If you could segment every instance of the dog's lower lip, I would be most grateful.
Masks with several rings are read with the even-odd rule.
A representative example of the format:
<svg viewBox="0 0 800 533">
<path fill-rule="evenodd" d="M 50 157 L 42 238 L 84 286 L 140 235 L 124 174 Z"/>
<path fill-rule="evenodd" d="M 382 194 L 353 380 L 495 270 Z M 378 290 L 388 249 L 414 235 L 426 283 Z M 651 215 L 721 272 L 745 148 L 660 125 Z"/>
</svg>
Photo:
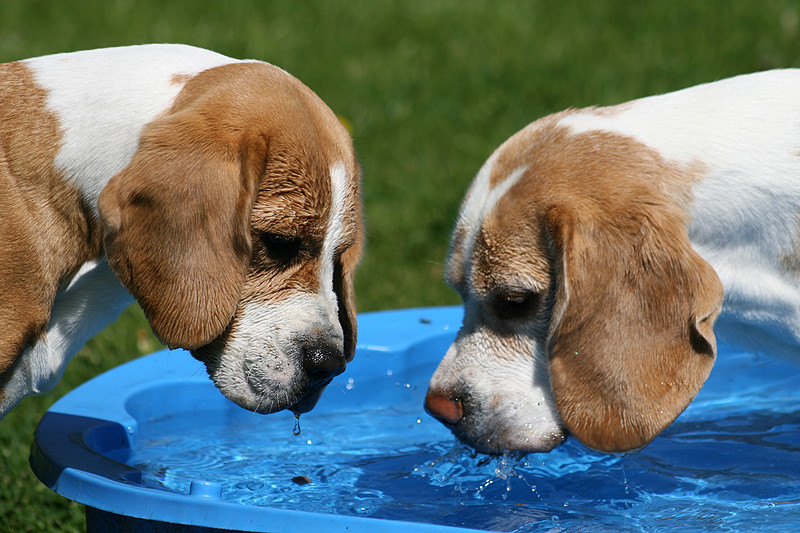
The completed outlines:
<svg viewBox="0 0 800 533">
<path fill-rule="evenodd" d="M 304 395 L 296 402 L 292 405 L 287 408 L 296 415 L 298 415 L 309 412 L 314 408 L 326 386 L 332 381 L 332 378 L 318 382 L 308 389 Z"/>
<path fill-rule="evenodd" d="M 509 446 L 504 445 L 498 446 L 491 443 L 491 440 L 481 441 L 477 442 L 463 435 L 456 433 L 456 437 L 462 442 L 473 448 L 476 452 L 494 456 L 505 456 L 509 454 L 517 454 L 521 456 L 531 453 L 548 453 L 566 441 L 569 436 L 568 432 L 564 431 L 560 434 L 555 434 L 548 436 L 543 436 L 537 439 L 527 442 L 517 441 L 515 445 Z"/>
</svg>

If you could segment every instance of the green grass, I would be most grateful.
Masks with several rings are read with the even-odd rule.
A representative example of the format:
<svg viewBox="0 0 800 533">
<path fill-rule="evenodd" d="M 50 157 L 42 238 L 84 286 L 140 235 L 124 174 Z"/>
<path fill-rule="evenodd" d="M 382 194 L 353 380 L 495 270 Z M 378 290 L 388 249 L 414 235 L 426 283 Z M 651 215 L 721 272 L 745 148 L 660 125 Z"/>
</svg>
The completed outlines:
<svg viewBox="0 0 800 533">
<path fill-rule="evenodd" d="M 800 67 L 800 8 L 794 0 L 633 2 L 626 0 L 579 2 L 438 0 L 318 2 L 261 1 L 185 2 L 102 0 L 87 2 L 0 0 L 0 61 L 71 50 L 146 42 L 186 42 L 235 56 L 269 60 L 298 76 L 349 122 L 362 164 L 368 247 L 356 284 L 360 310 L 458 303 L 457 297 L 441 280 L 449 234 L 462 197 L 475 172 L 498 144 L 530 121 L 563 108 L 614 103 L 742 73 L 776 67 Z M 56 390 L 48 396 L 27 399 L 0 424 L 0 530 L 14 532 L 71 532 L 84 530 L 82 508 L 48 491 L 31 473 L 26 460 L 36 423 L 55 399 L 97 373 L 157 347 L 138 308 L 132 308 L 76 356 Z"/>
</svg>

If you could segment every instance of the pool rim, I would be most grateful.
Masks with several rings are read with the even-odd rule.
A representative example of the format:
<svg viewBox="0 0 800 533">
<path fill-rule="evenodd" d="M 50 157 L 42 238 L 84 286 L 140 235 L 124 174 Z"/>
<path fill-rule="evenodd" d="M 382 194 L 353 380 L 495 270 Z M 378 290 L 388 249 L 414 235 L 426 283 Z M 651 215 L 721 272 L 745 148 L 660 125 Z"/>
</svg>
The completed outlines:
<svg viewBox="0 0 800 533">
<path fill-rule="evenodd" d="M 412 527 L 415 531 L 465 533 L 481 530 L 425 523 L 244 505 L 223 500 L 215 487 L 202 487 L 188 495 L 141 486 L 141 471 L 104 455 L 110 450 L 130 447 L 139 425 L 126 408 L 127 399 L 141 391 L 178 378 L 185 381 L 209 383 L 207 374 L 197 372 L 197 363 L 187 351 L 165 349 L 127 362 L 104 373 L 78 387 L 53 404 L 38 424 L 31 450 L 30 462 L 35 475 L 47 486 L 61 495 L 91 508 L 134 519 L 236 531 L 287 533 L 297 531 L 300 523 L 305 530 L 344 531 L 406 532 Z M 381 311 L 359 314 L 359 338 L 356 358 L 364 352 L 394 354 L 408 353 L 427 341 L 445 335 L 453 337 L 460 328 L 463 310 L 459 305 Z M 86 399 L 98 396 L 104 399 L 103 403 Z"/>
</svg>

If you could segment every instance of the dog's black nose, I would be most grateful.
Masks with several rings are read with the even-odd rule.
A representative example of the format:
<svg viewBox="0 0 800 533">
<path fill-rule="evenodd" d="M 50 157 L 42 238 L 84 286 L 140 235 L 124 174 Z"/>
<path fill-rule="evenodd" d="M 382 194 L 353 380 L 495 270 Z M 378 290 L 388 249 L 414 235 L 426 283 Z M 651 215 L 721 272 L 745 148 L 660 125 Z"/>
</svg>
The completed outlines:
<svg viewBox="0 0 800 533">
<path fill-rule="evenodd" d="M 346 362 L 342 350 L 330 344 L 323 342 L 314 342 L 305 344 L 303 354 L 303 367 L 307 374 L 312 386 L 322 382 L 328 381 L 334 377 L 340 374 L 345 370 Z"/>
<path fill-rule="evenodd" d="M 429 390 L 425 397 L 424 408 L 429 414 L 447 426 L 455 426 L 463 417 L 463 407 L 461 401 L 441 393 L 437 391 Z"/>
</svg>

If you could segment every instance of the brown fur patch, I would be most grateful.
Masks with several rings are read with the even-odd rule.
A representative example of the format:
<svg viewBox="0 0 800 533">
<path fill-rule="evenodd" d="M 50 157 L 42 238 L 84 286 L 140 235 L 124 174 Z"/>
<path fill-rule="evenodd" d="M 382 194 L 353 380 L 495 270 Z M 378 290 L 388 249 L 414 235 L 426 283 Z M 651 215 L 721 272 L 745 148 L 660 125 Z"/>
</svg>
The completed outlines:
<svg viewBox="0 0 800 533">
<path fill-rule="evenodd" d="M 47 93 L 35 83 L 33 75 L 23 63 L 0 64 L 0 196 L 0 286 L 3 290 L 0 305 L 0 373 L 9 368 L 21 352 L 41 334 L 48 321 L 50 310 L 59 285 L 83 262 L 100 255 L 100 241 L 97 223 L 81 199 L 79 191 L 67 182 L 53 166 L 61 135 L 57 118 L 46 109 Z"/>
<path fill-rule="evenodd" d="M 170 83 L 177 86 L 183 86 L 194 77 L 194 74 L 183 74 L 177 73 L 172 75 L 170 79 Z"/>
<path fill-rule="evenodd" d="M 800 216 L 797 221 L 797 225 L 795 231 L 795 237 L 792 249 L 781 254 L 778 259 L 780 263 L 783 273 L 794 278 L 800 278 Z"/>
<path fill-rule="evenodd" d="M 676 166 L 662 159 L 656 151 L 629 137 L 614 133 L 598 131 L 572 135 L 568 127 L 559 125 L 562 119 L 570 114 L 588 113 L 603 116 L 614 116 L 633 103 L 615 106 L 563 111 L 543 118 L 533 123 L 510 138 L 498 149 L 501 153 L 492 169 L 490 181 L 492 188 L 499 184 L 523 164 L 543 168 L 549 166 L 561 167 L 570 166 L 573 174 L 562 173 L 559 188 L 571 187 L 573 182 L 563 182 L 564 177 L 575 178 L 579 183 L 581 171 L 593 179 L 604 179 L 613 182 L 620 169 L 624 169 L 681 209 L 687 211 L 692 201 L 692 185 L 703 178 L 709 171 L 701 161 L 685 166 Z M 570 154 L 566 161 L 559 161 L 564 144 L 569 137 Z M 625 184 L 628 180 L 622 180 L 619 185 Z M 628 153 L 633 156 L 629 161 Z"/>
</svg>

